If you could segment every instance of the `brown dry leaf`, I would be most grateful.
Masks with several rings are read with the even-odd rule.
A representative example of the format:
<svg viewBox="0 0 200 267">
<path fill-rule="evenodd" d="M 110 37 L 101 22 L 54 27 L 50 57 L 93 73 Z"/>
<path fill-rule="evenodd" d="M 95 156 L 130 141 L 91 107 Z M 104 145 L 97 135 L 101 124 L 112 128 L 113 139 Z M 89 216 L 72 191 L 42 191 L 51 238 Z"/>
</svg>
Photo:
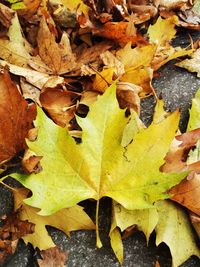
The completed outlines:
<svg viewBox="0 0 200 267">
<path fill-rule="evenodd" d="M 42 259 L 38 259 L 38 263 L 40 267 L 62 267 L 67 266 L 66 262 L 68 258 L 68 254 L 65 250 L 65 252 L 61 251 L 58 247 L 55 247 L 44 250 L 40 252 Z"/>
<path fill-rule="evenodd" d="M 82 49 L 79 50 L 81 51 L 77 51 L 76 56 L 78 58 L 78 62 L 76 67 L 75 70 L 76 72 L 77 70 L 79 71 L 75 74 L 78 75 L 80 74 L 80 69 L 82 65 L 86 65 L 90 63 L 96 62 L 102 53 L 103 53 L 112 47 L 112 43 L 109 41 L 103 41 L 101 42 L 96 44 L 91 47 Z"/>
<path fill-rule="evenodd" d="M 188 209 L 200 216 L 200 201 L 199 197 L 200 193 L 200 174 L 195 173 L 191 173 L 188 177 L 179 184 L 168 191 L 172 194 L 172 195 L 171 199 L 186 207 Z"/>
<path fill-rule="evenodd" d="M 9 188 L 12 190 L 14 199 L 14 211 L 16 211 L 20 208 L 22 204 L 24 199 L 26 199 L 28 195 L 30 192 L 27 188 L 23 187 L 19 188 Z"/>
<path fill-rule="evenodd" d="M 64 82 L 64 78 L 59 76 L 51 76 L 46 73 L 41 72 L 37 71 L 27 68 L 21 67 L 14 65 L 2 60 L 0 60 L 0 63 L 3 67 L 8 66 L 9 68 L 10 73 L 22 77 L 24 77 L 26 81 L 39 89 L 43 89 L 42 88 L 47 86 L 50 87 L 55 87 L 59 84 L 61 84 Z M 30 94 L 32 95 L 31 91 Z"/>
<path fill-rule="evenodd" d="M 14 213 L 5 219 L 5 224 L 0 229 L 0 240 L 6 240 L 8 239 L 14 241 L 12 240 L 16 240 L 28 234 L 32 234 L 34 231 L 34 227 L 33 223 L 21 220 L 18 213 Z"/>
<path fill-rule="evenodd" d="M 42 156 L 39 156 L 35 155 L 35 153 L 29 150 L 26 150 L 26 151 L 23 158 L 21 164 L 22 162 L 22 167 L 25 173 L 39 173 L 37 172 L 41 171 L 41 167 L 39 163 L 42 158 Z"/>
<path fill-rule="evenodd" d="M 133 44 L 141 43 L 143 44 L 147 44 L 147 41 L 139 34 L 134 33 L 136 32 L 131 33 L 127 30 L 129 29 L 128 26 L 129 24 L 130 23 L 121 21 L 122 22 L 108 22 L 106 23 L 100 28 L 93 29 L 92 33 L 98 36 L 118 42 L 122 46 L 130 42 Z"/>
<path fill-rule="evenodd" d="M 190 213 L 190 219 L 193 226 L 200 240 L 200 216 L 198 216 L 195 214 L 191 212 Z"/>
<path fill-rule="evenodd" d="M 0 3 L 0 22 L 4 27 L 9 28 L 11 25 L 11 21 L 14 16 L 14 11 L 10 9 L 6 6 Z"/>
<path fill-rule="evenodd" d="M 119 104 L 120 108 L 124 109 L 125 108 L 131 109 L 135 110 L 139 115 L 140 113 L 140 99 L 139 94 L 142 90 L 142 87 L 139 86 L 131 83 L 125 82 L 118 82 L 117 85 L 117 97 Z"/>
<path fill-rule="evenodd" d="M 142 4 L 142 1 L 131 1 L 130 5 L 129 3 L 129 7 L 134 13 L 141 14 L 148 14 L 149 16 L 149 20 L 150 18 L 151 17 L 155 17 L 158 12 L 158 11 L 156 7 L 151 5 L 148 3 Z M 134 4 L 134 2 L 137 2 L 137 4 Z"/>
<path fill-rule="evenodd" d="M 30 99 L 34 102 L 38 104 L 40 107 L 41 105 L 39 99 L 40 94 L 40 90 L 36 87 L 26 81 L 25 78 L 21 77 L 20 78 L 20 86 L 22 94 L 25 99 Z"/>
<path fill-rule="evenodd" d="M 74 115 L 76 108 L 76 101 L 79 96 L 77 93 L 71 91 L 59 89 L 60 88 L 45 88 L 41 93 L 40 97 L 40 101 L 42 106 L 48 113 L 53 120 L 54 122 L 63 127 L 65 127 L 74 116 Z"/>
<path fill-rule="evenodd" d="M 30 54 L 31 50 L 31 48 L 23 36 L 22 33 L 21 27 L 16 13 L 15 12 L 14 16 L 11 21 L 11 25 L 7 33 L 7 38 L 0 38 L 0 58 L 7 61 L 12 64 L 18 65 L 19 66 L 23 66 L 23 67 L 28 65 L 28 62 L 31 58 Z"/>
<path fill-rule="evenodd" d="M 174 172 L 192 170 L 196 170 L 196 171 L 200 170 L 200 161 L 197 161 L 193 163 L 187 162 L 187 158 L 190 150 L 196 146 L 197 142 L 200 138 L 200 130 L 199 128 L 189 132 L 176 136 L 172 143 L 170 150 L 167 154 L 165 158 L 165 162 L 166 162 L 161 168 L 163 172 Z"/>
<path fill-rule="evenodd" d="M 187 6 L 186 3 L 187 5 L 189 1 L 187 0 L 155 0 L 153 1 L 156 6 L 164 7 L 165 8 L 169 10 L 174 9 L 179 9 L 185 6 Z"/>
<path fill-rule="evenodd" d="M 27 20 L 31 18 L 34 14 L 36 14 L 37 11 L 42 1 L 43 0 L 23 0 L 23 2 L 25 6 L 26 7 L 22 9 L 18 9 L 17 11 L 18 15 L 23 17 L 23 18 Z"/>
<path fill-rule="evenodd" d="M 107 69 L 108 68 L 114 68 L 114 72 L 117 77 L 119 77 L 124 74 L 125 70 L 124 69 L 124 64 L 113 55 L 110 51 L 107 51 L 103 53 L 100 55 L 100 59 L 101 58 L 103 62 Z"/>
<path fill-rule="evenodd" d="M 156 267 L 160 267 L 160 265 L 158 261 L 156 261 L 155 266 Z"/>
<path fill-rule="evenodd" d="M 14 253 L 18 242 L 18 239 L 25 235 L 33 233 L 34 229 L 34 225 L 33 224 L 26 221 L 24 221 L 20 220 L 18 212 L 14 212 L 16 213 L 13 213 L 7 217 L 5 217 L 1 218 L 1 222 L 0 233 L 0 264 L 4 262 L 8 256 Z"/>
<path fill-rule="evenodd" d="M 0 264 L 4 264 L 4 263 L 8 256 L 13 255 L 15 251 L 18 243 L 18 240 L 13 241 L 9 240 L 0 240 Z"/>
<path fill-rule="evenodd" d="M 73 54 L 70 46 L 69 39 L 67 33 L 63 33 L 60 43 L 56 43 L 55 36 L 50 30 L 44 17 L 43 16 L 40 22 L 40 27 L 38 33 L 37 40 L 38 44 L 39 54 L 41 58 L 48 67 L 52 70 L 54 74 L 61 74 L 69 72 L 74 69 L 76 65 L 75 61 L 76 61 L 74 54 Z"/>
<path fill-rule="evenodd" d="M 10 159 L 19 152 L 25 148 L 25 138 L 28 134 L 28 130 L 32 128 L 32 123 L 36 116 L 36 109 L 34 104 L 29 105 L 24 99 L 19 92 L 16 86 L 12 81 L 7 70 L 0 74 L 0 93 L 1 97 L 0 102 L 0 118 L 1 116 L 0 125 L 0 162 L 2 162 Z"/>
</svg>

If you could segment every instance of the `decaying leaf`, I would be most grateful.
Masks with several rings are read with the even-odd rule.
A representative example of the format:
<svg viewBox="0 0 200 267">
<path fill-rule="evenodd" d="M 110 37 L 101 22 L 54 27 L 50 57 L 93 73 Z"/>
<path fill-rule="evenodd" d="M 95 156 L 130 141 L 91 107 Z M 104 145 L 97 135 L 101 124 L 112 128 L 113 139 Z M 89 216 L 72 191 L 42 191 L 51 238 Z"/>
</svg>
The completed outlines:
<svg viewBox="0 0 200 267">
<path fill-rule="evenodd" d="M 65 250 L 65 252 L 61 251 L 58 247 L 54 247 L 40 252 L 42 259 L 38 259 L 38 263 L 40 267 L 63 267 L 67 266 L 67 262 L 68 254 Z"/>
<path fill-rule="evenodd" d="M 32 123 L 36 116 L 36 110 L 35 105 L 32 104 L 30 105 L 26 102 L 19 92 L 17 87 L 11 79 L 7 70 L 0 74 L 0 82 L 1 102 L 0 117 L 1 115 L 0 128 L 0 141 L 1 145 L 0 158 L 0 162 L 2 162 L 10 159 L 25 148 L 25 138 L 28 134 L 28 130 L 32 128 Z"/>
</svg>

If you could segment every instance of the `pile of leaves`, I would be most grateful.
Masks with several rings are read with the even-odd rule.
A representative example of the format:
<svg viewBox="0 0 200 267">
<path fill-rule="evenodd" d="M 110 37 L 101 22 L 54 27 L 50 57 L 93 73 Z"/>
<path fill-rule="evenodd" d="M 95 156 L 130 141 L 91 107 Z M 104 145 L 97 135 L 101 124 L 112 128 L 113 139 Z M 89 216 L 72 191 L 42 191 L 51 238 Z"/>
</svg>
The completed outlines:
<svg viewBox="0 0 200 267">
<path fill-rule="evenodd" d="M 136 0 L 128 1 L 62 0 L 36 1 L 26 0 L 22 1 L 4 0 L 0 5 L 0 144 L 1 184 L 12 191 L 14 199 L 14 208 L 11 214 L 2 216 L 0 231 L 0 261 L 4 262 L 8 255 L 14 253 L 19 237 L 41 251 L 40 266 L 49 266 L 49 262 L 55 261 L 55 266 L 64 266 L 67 256 L 57 248 L 46 230 L 46 224 L 61 230 L 68 235 L 72 231 L 83 229 L 96 230 L 97 247 L 102 247 L 98 224 L 99 201 L 106 196 L 112 199 L 112 213 L 110 234 L 111 246 L 120 263 L 123 263 L 123 247 L 121 234 L 133 226 L 144 233 L 148 241 L 152 232 L 156 231 L 156 246 L 163 242 L 167 244 L 171 252 L 173 266 L 179 266 L 192 255 L 200 256 L 200 252 L 196 241 L 200 235 L 200 208 L 199 204 L 200 182 L 200 90 L 193 100 L 187 132 L 182 134 L 178 129 L 180 112 L 167 112 L 163 110 L 164 102 L 157 97 L 152 84 L 152 79 L 158 76 L 157 70 L 172 59 L 185 57 L 175 65 L 187 69 L 200 75 L 199 40 L 185 48 L 172 46 L 171 41 L 175 37 L 177 28 L 183 27 L 196 30 L 200 30 L 200 1 Z M 140 100 L 154 94 L 157 103 L 151 125 L 147 128 L 140 119 Z M 84 200 L 96 201 L 96 219 L 95 224 L 78 203 Z M 19 182 L 18 186 L 12 186 L 8 181 L 8 174 Z"/>
</svg>

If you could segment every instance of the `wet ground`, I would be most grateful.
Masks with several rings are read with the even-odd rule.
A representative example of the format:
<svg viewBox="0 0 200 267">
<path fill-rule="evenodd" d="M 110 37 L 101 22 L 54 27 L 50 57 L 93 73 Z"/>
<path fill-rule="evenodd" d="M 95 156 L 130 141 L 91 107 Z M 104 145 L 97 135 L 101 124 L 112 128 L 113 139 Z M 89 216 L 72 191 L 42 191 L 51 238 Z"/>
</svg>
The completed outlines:
<svg viewBox="0 0 200 267">
<path fill-rule="evenodd" d="M 54 240 L 63 250 L 67 250 L 69 253 L 68 267 L 118 267 L 120 266 L 115 257 L 110 246 L 107 234 L 109 230 L 109 220 L 111 211 L 110 206 L 110 201 L 106 199 L 101 202 L 101 210 L 100 219 L 101 237 L 104 245 L 102 249 L 95 249 L 95 233 L 91 231 L 79 231 L 71 234 L 71 238 L 66 237 L 62 232 L 49 227 L 49 232 L 52 236 Z M 165 101 L 165 107 L 169 110 L 181 109 L 181 118 L 180 127 L 183 132 L 185 130 L 188 118 L 188 110 L 191 104 L 191 100 L 198 88 L 200 88 L 200 79 L 196 78 L 196 74 L 192 74 L 186 71 L 176 67 L 171 63 L 168 64 L 159 71 L 159 77 L 154 82 L 154 86 L 158 95 L 162 95 Z M 171 267 L 171 258 L 168 247 L 163 244 L 157 248 L 154 242 L 155 238 L 154 234 L 151 236 L 148 249 L 144 235 L 141 233 L 137 233 L 124 240 L 125 259 L 122 267 L 154 267 L 157 258 L 161 264 L 161 267 Z M 2 266 L 11 267 L 28 267 L 37 266 L 36 260 L 37 252 L 36 254 L 30 245 L 26 246 L 22 240 L 19 244 L 16 253 Z M 12 196 L 7 189 L 0 187 L 0 213 L 4 214 L 8 212 L 12 209 Z M 142 110 L 141 117 L 147 126 L 151 121 L 153 109 L 155 102 L 153 96 L 142 101 Z M 186 46 L 189 44 L 189 36 L 183 31 L 175 41 L 176 45 L 178 44 Z M 195 257 L 192 257 L 181 266 L 186 267 L 196 267 L 200 266 L 200 260 Z M 87 202 L 82 204 L 86 207 L 88 214 L 94 215 L 94 203 Z M 200 34 L 192 33 L 196 39 Z"/>
</svg>

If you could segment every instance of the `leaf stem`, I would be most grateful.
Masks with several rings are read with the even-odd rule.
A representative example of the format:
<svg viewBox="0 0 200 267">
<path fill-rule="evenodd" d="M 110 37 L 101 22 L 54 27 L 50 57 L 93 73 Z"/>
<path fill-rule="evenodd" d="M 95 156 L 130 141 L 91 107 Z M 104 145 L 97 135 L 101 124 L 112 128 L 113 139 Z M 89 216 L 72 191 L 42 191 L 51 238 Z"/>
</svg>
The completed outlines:
<svg viewBox="0 0 200 267">
<path fill-rule="evenodd" d="M 97 200 L 96 211 L 96 244 L 97 248 L 101 248 L 102 247 L 102 243 L 100 239 L 99 232 L 99 224 L 98 220 L 99 214 L 99 200 Z"/>
</svg>

